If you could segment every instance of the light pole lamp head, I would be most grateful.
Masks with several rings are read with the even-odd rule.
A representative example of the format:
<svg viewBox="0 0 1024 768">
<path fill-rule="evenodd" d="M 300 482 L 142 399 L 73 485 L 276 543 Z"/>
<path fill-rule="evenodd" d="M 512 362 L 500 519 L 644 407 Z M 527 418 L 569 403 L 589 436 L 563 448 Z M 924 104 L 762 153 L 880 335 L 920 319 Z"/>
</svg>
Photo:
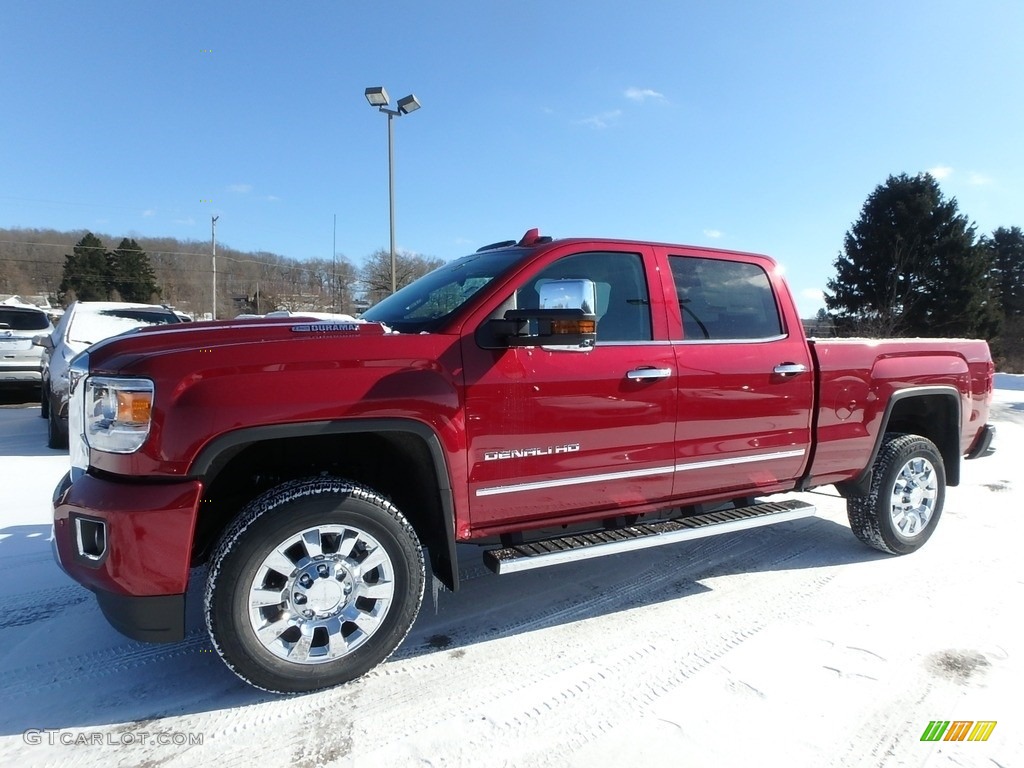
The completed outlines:
<svg viewBox="0 0 1024 768">
<path fill-rule="evenodd" d="M 397 104 L 398 111 L 403 114 L 408 114 L 420 108 L 421 105 L 415 96 L 411 94 L 399 100 Z"/>
<path fill-rule="evenodd" d="M 389 103 L 389 97 L 384 87 L 369 87 L 365 89 L 365 97 L 370 105 L 378 108 L 387 107 Z"/>
</svg>

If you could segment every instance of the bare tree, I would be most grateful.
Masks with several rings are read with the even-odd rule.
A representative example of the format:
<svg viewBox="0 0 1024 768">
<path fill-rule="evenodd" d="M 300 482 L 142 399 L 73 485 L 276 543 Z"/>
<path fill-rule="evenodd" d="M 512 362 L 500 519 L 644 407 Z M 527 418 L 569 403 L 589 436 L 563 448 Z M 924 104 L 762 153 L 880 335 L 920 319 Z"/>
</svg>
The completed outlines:
<svg viewBox="0 0 1024 768">
<path fill-rule="evenodd" d="M 390 252 L 380 249 L 371 254 L 364 263 L 361 273 L 368 300 L 375 303 L 391 294 L 391 263 Z M 395 262 L 395 283 L 398 290 L 444 264 L 444 260 L 407 252 L 397 252 Z"/>
</svg>

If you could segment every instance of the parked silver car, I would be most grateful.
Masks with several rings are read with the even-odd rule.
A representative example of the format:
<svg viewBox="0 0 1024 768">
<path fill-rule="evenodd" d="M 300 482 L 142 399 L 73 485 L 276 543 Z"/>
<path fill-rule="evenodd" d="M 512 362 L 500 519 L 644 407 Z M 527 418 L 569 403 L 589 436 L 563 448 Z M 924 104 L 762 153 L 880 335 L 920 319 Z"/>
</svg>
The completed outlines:
<svg viewBox="0 0 1024 768">
<path fill-rule="evenodd" d="M 68 408 L 69 388 L 68 370 L 71 359 L 95 343 L 141 326 L 180 323 L 181 319 L 174 311 L 162 306 L 120 302 L 94 302 L 78 301 L 70 305 L 52 333 L 35 337 L 35 342 L 43 348 L 41 416 L 48 419 L 48 445 L 52 448 L 66 448 L 68 444 Z"/>
<path fill-rule="evenodd" d="M 52 333 L 53 328 L 48 316 L 43 310 L 31 306 L 15 304 L 0 304 L 0 386 L 12 386 L 39 385 L 41 381 L 42 361 L 43 350 L 33 344 L 33 339 L 36 335 Z"/>
</svg>

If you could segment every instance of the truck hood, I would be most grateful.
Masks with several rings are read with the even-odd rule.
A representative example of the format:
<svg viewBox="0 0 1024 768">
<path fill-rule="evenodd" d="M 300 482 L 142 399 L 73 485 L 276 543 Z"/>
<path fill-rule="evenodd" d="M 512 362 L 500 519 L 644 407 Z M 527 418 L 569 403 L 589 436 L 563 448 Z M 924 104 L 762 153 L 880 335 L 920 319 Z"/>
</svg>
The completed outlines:
<svg viewBox="0 0 1024 768">
<path fill-rule="evenodd" d="M 113 338 L 88 350 L 90 374 L 146 378 L 153 382 L 155 395 L 150 440 L 130 458 L 133 473 L 184 475 L 205 444 L 239 430 L 265 429 L 290 424 L 319 424 L 369 418 L 410 419 L 430 424 L 441 434 L 452 430 L 448 425 L 459 418 L 458 376 L 462 366 L 458 334 L 394 334 L 378 323 L 323 321 L 300 318 L 205 322 L 147 328 Z M 110 472 L 125 472 L 121 456 L 94 451 L 91 460 L 96 467 Z"/>
<path fill-rule="evenodd" d="M 198 351 L 212 363 L 226 364 L 238 359 L 238 355 L 244 348 L 244 358 L 251 363 L 263 358 L 280 357 L 282 345 L 309 349 L 310 342 L 329 343 L 356 342 L 355 346 L 365 348 L 369 342 L 392 332 L 381 324 L 362 321 L 327 321 L 296 317 L 270 319 L 210 321 L 142 327 L 101 342 L 90 348 L 90 365 L 95 372 L 126 373 L 138 369 L 141 359 Z"/>
</svg>

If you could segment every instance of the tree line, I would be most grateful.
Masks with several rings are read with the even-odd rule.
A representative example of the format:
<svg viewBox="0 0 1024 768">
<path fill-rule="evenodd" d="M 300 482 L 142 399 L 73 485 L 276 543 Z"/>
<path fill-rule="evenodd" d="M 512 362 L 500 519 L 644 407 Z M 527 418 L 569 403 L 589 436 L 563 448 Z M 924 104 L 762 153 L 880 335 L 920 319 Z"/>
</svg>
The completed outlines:
<svg viewBox="0 0 1024 768">
<path fill-rule="evenodd" d="M 0 293 L 47 296 L 54 305 L 66 306 L 74 298 L 93 300 L 125 300 L 167 304 L 201 319 L 212 311 L 213 277 L 211 243 L 170 238 L 123 238 L 116 249 L 107 250 L 103 241 L 114 242 L 111 237 L 90 232 L 63 232 L 52 230 L 0 229 Z M 217 243 L 217 317 L 231 317 L 240 313 L 264 313 L 275 310 L 357 313 L 390 293 L 390 252 L 378 249 L 357 267 L 347 257 L 295 259 L 269 252 L 245 252 Z M 396 256 L 397 285 L 401 287 L 442 264 L 444 260 L 400 251 Z"/>
<path fill-rule="evenodd" d="M 843 248 L 834 261 L 836 276 L 829 280 L 825 301 L 838 335 L 894 337 L 970 337 L 988 339 L 1003 370 L 1024 370 L 1024 233 L 1019 226 L 999 227 L 989 235 L 977 235 L 976 225 L 960 212 L 955 198 L 945 198 L 936 179 L 930 174 L 890 176 L 867 197 L 859 216 L 843 239 Z"/>
</svg>

